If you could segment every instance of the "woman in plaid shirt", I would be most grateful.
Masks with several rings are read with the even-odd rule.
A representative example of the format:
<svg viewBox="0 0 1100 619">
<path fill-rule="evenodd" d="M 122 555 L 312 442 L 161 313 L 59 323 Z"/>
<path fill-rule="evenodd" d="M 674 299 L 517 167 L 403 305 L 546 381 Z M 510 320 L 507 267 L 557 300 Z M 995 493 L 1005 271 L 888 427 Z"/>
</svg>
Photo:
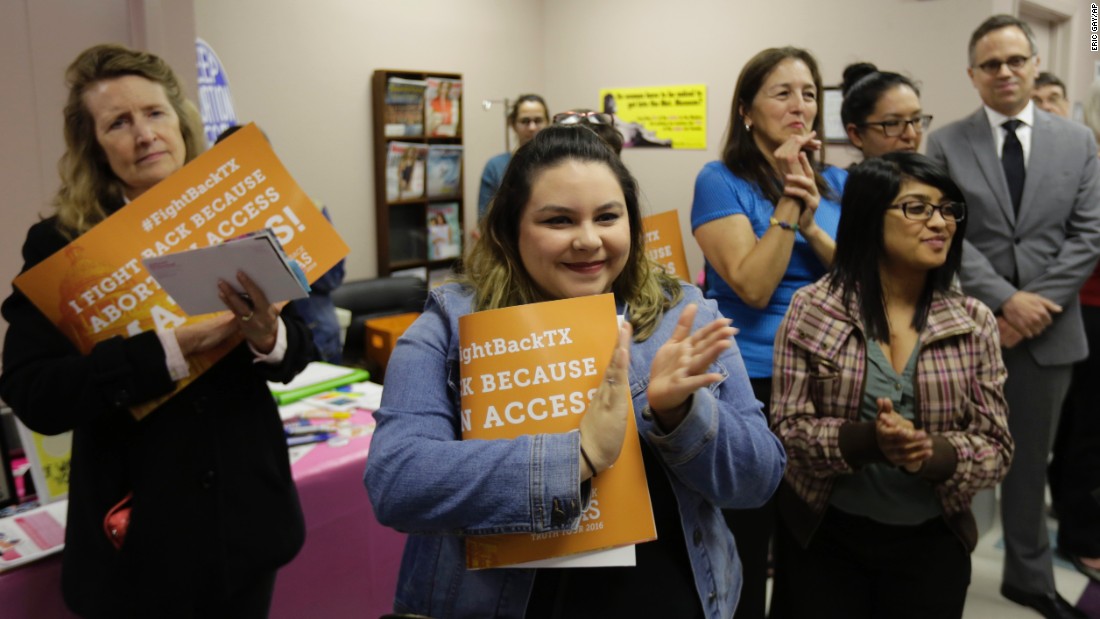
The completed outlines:
<svg viewBox="0 0 1100 619">
<path fill-rule="evenodd" d="M 788 451 L 789 465 L 776 499 L 781 516 L 776 539 L 776 574 L 772 617 L 961 617 L 970 576 L 970 555 L 978 535 L 969 502 L 976 491 L 996 485 L 1007 471 L 1014 445 L 1008 431 L 1003 386 L 1006 374 L 1000 355 L 996 318 L 985 305 L 950 288 L 961 261 L 967 213 L 959 190 L 942 168 L 919 154 L 898 152 L 870 159 L 851 169 L 842 201 L 835 260 L 828 276 L 796 293 L 776 336 L 772 399 L 773 427 Z"/>
</svg>

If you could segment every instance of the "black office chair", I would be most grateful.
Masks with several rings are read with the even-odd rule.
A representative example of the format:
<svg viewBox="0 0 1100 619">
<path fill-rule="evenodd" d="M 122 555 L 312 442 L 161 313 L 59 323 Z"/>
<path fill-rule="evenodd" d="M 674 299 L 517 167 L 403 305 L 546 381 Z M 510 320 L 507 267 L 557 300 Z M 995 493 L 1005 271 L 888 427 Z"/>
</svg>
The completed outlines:
<svg viewBox="0 0 1100 619">
<path fill-rule="evenodd" d="M 336 306 L 351 311 L 352 317 L 346 332 L 343 353 L 343 364 L 368 369 L 377 380 L 381 379 L 380 368 L 372 367 L 366 358 L 366 334 L 365 323 L 367 319 L 404 313 L 422 311 L 427 297 L 427 286 L 424 280 L 414 277 L 385 277 L 344 282 L 340 287 L 333 291 L 331 296 Z"/>
</svg>

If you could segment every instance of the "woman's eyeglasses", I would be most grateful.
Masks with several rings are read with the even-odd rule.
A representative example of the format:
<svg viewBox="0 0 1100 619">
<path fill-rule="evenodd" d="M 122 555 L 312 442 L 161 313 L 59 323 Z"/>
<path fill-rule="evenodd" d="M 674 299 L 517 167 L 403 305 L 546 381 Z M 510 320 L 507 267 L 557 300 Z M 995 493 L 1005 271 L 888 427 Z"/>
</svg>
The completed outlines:
<svg viewBox="0 0 1100 619">
<path fill-rule="evenodd" d="M 931 219 L 935 211 L 939 211 L 944 220 L 948 222 L 958 222 L 964 220 L 966 213 L 965 204 L 959 202 L 947 201 L 937 205 L 917 200 L 911 200 L 891 206 L 900 210 L 906 219 L 917 221 L 926 221 Z"/>
<path fill-rule="evenodd" d="M 886 137 L 900 137 L 910 125 L 916 133 L 922 133 L 929 128 L 933 119 L 933 115 L 923 115 L 906 120 L 894 120 L 875 122 L 870 122 L 859 125 L 863 128 L 872 127 L 872 126 L 879 127 Z"/>
<path fill-rule="evenodd" d="M 585 123 L 597 125 L 614 125 L 614 118 L 612 114 L 592 111 L 568 111 L 554 115 L 553 120 L 553 124 L 562 125 L 571 125 L 584 122 Z"/>
</svg>

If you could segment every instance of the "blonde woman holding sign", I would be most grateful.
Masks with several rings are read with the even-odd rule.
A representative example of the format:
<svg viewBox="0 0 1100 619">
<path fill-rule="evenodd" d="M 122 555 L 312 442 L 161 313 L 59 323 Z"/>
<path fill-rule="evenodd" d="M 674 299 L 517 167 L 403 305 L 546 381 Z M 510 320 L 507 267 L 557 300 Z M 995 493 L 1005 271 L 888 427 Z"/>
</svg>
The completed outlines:
<svg viewBox="0 0 1100 619">
<path fill-rule="evenodd" d="M 587 126 L 550 126 L 515 153 L 460 281 L 433 290 L 424 313 L 399 342 L 392 356 L 364 480 L 380 522 L 410 533 L 399 578 L 394 610 L 437 617 L 568 617 L 659 616 L 728 619 L 736 606 L 741 578 L 736 549 L 718 507 L 755 507 L 771 497 L 786 462 L 784 454 L 753 397 L 729 322 L 696 289 L 657 272 L 646 257 L 636 183 L 611 149 Z M 611 292 L 626 319 L 608 369 L 576 431 L 489 441 L 461 440 L 459 318 L 472 312 Z M 465 537 L 501 533 L 562 533 L 576 530 L 588 506 L 590 480 L 616 462 L 625 438 L 626 398 L 632 399 L 659 538 L 637 546 L 637 566 L 572 569 L 466 569 Z"/>
<path fill-rule="evenodd" d="M 220 292 L 228 311 L 200 324 L 105 339 L 84 355 L 17 289 L 2 305 L 3 316 L 10 325 L 4 343 L 0 396 L 29 428 L 47 435 L 73 430 L 71 475 L 62 582 L 66 604 L 79 615 L 91 617 L 267 617 L 277 568 L 292 559 L 304 541 L 304 527 L 280 419 L 265 381 L 290 381 L 315 353 L 307 327 L 292 311 L 281 313 L 243 273 L 240 282 L 252 299 L 247 304 L 222 281 Z M 62 184 L 56 197 L 57 213 L 31 227 L 23 250 L 26 271 L 58 251 L 198 156 L 203 149 L 203 132 L 193 105 L 184 100 L 176 75 L 160 57 L 114 45 L 98 45 L 82 52 L 65 73 L 70 88 L 64 127 L 67 148 L 60 165 Z M 180 392 L 137 423 L 127 408 L 165 397 L 191 374 L 185 358 L 214 348 L 239 335 L 245 340 Z M 130 524 L 125 539 L 109 539 L 103 521 L 109 510 L 132 493 Z"/>
</svg>

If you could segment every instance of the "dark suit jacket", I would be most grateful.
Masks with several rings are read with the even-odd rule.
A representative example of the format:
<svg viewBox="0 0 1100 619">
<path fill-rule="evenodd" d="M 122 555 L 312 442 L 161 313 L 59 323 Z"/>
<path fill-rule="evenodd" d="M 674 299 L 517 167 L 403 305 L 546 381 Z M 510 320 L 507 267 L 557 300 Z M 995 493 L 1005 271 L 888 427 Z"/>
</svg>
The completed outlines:
<svg viewBox="0 0 1100 619">
<path fill-rule="evenodd" d="M 1022 342 L 1039 365 L 1069 364 L 1087 357 L 1088 350 L 1081 320 L 1078 292 L 1100 256 L 1100 167 L 1094 135 L 1084 126 L 1036 109 L 1024 190 L 1018 220 L 1014 213 L 1007 184 L 984 107 L 973 114 L 932 133 L 928 142 L 928 156 L 946 166 L 963 193 L 969 211 L 960 278 L 964 291 L 997 310 L 1017 289 L 1037 293 L 1063 306 L 1063 313 L 1054 315 L 1053 322 L 1039 337 Z"/>
<path fill-rule="evenodd" d="M 29 428 L 49 435 L 73 429 L 69 506 L 62 581 L 66 603 L 80 614 L 98 616 L 191 616 L 196 600 L 214 599 L 290 561 L 304 542 L 304 523 L 290 469 L 282 424 L 265 380 L 287 381 L 302 369 L 314 352 L 308 330 L 294 312 L 284 312 L 288 349 L 281 365 L 253 363 L 253 355 L 243 343 L 184 390 L 137 423 L 124 407 L 166 394 L 173 389 L 160 342 L 153 332 L 101 342 L 85 357 L 16 289 L 1 307 L 9 326 L 4 344 L 0 395 Z M 23 250 L 26 270 L 66 245 L 52 218 L 32 226 Z M 109 545 L 101 524 L 108 509 L 132 489 L 134 496 L 131 526 L 121 552 Z"/>
</svg>

